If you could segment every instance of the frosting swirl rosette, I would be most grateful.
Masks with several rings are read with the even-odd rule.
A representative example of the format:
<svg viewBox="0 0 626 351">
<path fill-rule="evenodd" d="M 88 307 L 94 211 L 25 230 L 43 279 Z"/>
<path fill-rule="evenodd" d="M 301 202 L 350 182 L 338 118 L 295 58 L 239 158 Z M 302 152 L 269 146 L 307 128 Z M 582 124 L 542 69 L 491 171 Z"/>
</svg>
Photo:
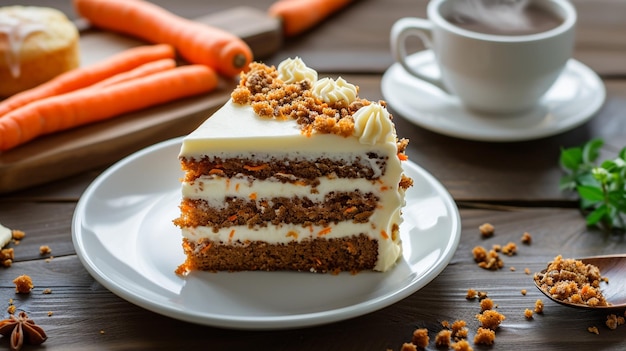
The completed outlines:
<svg viewBox="0 0 626 351">
<path fill-rule="evenodd" d="M 343 101 L 347 104 L 349 104 L 356 100 L 357 96 L 357 90 L 356 86 L 347 82 L 343 78 L 339 77 L 336 81 L 331 78 L 324 78 L 317 81 L 313 86 L 312 90 L 313 94 L 325 102 L 331 104 L 339 101 Z"/>
<path fill-rule="evenodd" d="M 305 63 L 298 57 L 296 57 L 293 59 L 289 58 L 284 60 L 278 65 L 277 70 L 279 79 L 286 83 L 293 83 L 306 80 L 307 79 L 312 83 L 316 83 L 318 75 L 314 69 L 307 67 Z"/>
<path fill-rule="evenodd" d="M 388 112 L 384 107 L 377 103 L 373 103 L 363 107 L 356 111 L 353 116 L 354 122 L 354 130 L 353 134 L 357 137 L 362 144 L 368 144 L 372 145 L 383 142 L 395 142 L 394 132 L 394 128 Z"/>
</svg>

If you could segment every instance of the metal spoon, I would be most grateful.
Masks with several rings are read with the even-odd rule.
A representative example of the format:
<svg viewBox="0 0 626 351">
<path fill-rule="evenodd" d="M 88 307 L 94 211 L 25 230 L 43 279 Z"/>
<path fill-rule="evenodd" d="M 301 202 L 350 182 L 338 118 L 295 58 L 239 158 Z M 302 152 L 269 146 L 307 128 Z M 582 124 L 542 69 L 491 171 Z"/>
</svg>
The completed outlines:
<svg viewBox="0 0 626 351">
<path fill-rule="evenodd" d="M 560 304 L 567 306 L 588 309 L 617 309 L 626 307 L 626 254 L 619 255 L 597 256 L 577 259 L 586 264 L 591 264 L 598 267 L 602 276 L 608 278 L 608 283 L 602 283 L 601 288 L 602 293 L 609 305 L 607 306 L 590 306 L 583 304 L 577 304 L 566 301 L 559 300 L 554 298 L 548 293 L 541 289 L 535 278 L 533 280 L 538 289 L 545 295 L 552 300 Z M 540 272 L 546 274 L 545 269 Z"/>
</svg>

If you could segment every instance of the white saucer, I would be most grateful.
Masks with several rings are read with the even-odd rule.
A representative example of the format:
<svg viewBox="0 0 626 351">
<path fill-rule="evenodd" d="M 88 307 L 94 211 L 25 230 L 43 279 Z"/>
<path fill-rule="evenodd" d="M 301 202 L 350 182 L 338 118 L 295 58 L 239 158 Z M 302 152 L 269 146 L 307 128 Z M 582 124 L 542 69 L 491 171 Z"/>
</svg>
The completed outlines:
<svg viewBox="0 0 626 351">
<path fill-rule="evenodd" d="M 390 107 L 396 112 L 414 124 L 441 134 L 464 139 L 483 141 L 502 142 L 530 140 L 550 136 L 570 130 L 586 122 L 599 110 L 605 99 L 605 88 L 600 78 L 589 67 L 571 58 L 565 69 L 555 84 L 543 97 L 537 107 L 530 111 L 514 115 L 499 116 L 491 115 L 483 115 L 465 109 L 458 98 L 447 94 L 435 87 L 407 73 L 399 63 L 393 64 L 384 74 L 382 80 L 382 92 Z M 410 65 L 427 74 L 434 76 L 438 75 L 438 69 L 432 51 L 426 50 L 409 56 L 407 60 Z"/>
<path fill-rule="evenodd" d="M 426 171 L 410 161 L 403 162 L 404 171 L 414 180 L 414 186 L 408 189 L 400 233 L 403 244 L 402 256 L 397 265 L 387 272 L 362 272 L 354 275 L 347 272 L 338 275 L 289 272 L 193 272 L 183 279 L 173 272 L 185 258 L 181 246 L 181 233 L 171 222 L 179 213 L 181 171 L 178 156 L 182 137 L 157 144 L 130 155 L 103 172 L 82 195 L 75 211 L 72 226 L 72 238 L 78 257 L 92 276 L 112 292 L 129 301 L 154 312 L 189 322 L 234 329 L 284 329 L 325 324 L 366 314 L 398 302 L 422 288 L 441 273 L 451 259 L 459 243 L 461 228 L 459 212 L 451 196 L 441 184 Z"/>
</svg>

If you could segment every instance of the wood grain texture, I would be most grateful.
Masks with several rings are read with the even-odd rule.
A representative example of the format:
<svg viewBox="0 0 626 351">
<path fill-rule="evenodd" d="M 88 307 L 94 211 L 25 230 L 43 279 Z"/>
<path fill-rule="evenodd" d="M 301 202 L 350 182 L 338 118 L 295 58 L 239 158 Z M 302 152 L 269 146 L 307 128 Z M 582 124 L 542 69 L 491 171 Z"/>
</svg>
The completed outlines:
<svg viewBox="0 0 626 351">
<path fill-rule="evenodd" d="M 474 316 L 481 311 L 478 302 L 464 299 L 469 288 L 487 292 L 497 305 L 497 310 L 507 317 L 497 332 L 496 343 L 491 350 L 526 350 L 530 349 L 579 350 L 593 348 L 601 337 L 603 350 L 618 350 L 626 346 L 621 330 L 612 331 L 605 327 L 606 312 L 596 313 L 567 308 L 547 300 L 534 286 L 531 275 L 524 273 L 525 267 L 534 272 L 541 270 L 557 253 L 573 257 L 583 253 L 618 253 L 626 248 L 620 237 L 608 237 L 586 229 L 578 211 L 569 209 L 529 209 L 511 208 L 505 211 L 481 210 L 460 210 L 463 221 L 460 245 L 449 266 L 427 286 L 399 303 L 364 316 L 324 326 L 277 331 L 235 331 L 196 325 L 161 316 L 133 305 L 111 293 L 91 278 L 74 255 L 64 255 L 47 261 L 22 253 L 47 242 L 56 254 L 55 243 L 68 240 L 61 235 L 69 230 L 61 225 L 46 231 L 38 229 L 54 217 L 58 223 L 69 222 L 72 205 L 65 205 L 65 211 L 51 210 L 49 204 L 31 207 L 34 215 L 43 217 L 30 228 L 27 236 L 15 250 L 22 257 L 12 267 L 1 272 L 0 301 L 14 300 L 15 307 L 27 311 L 50 335 L 45 345 L 48 350 L 92 349 L 97 350 L 158 350 L 200 348 L 211 342 L 211 349 L 220 350 L 248 349 L 301 350 L 337 349 L 346 350 L 398 350 L 403 342 L 409 341 L 415 327 L 428 328 L 432 338 L 441 328 L 441 321 L 466 320 L 471 338 L 479 325 Z M 473 260 L 471 249 L 477 245 L 488 246 L 513 242 L 518 244 L 517 255 L 503 257 L 506 266 L 497 272 L 480 269 Z M 10 280 L 20 274 L 30 274 L 36 287 L 29 295 L 14 294 Z M 524 309 L 533 307 L 537 298 L 545 301 L 545 311 L 529 320 L 524 317 Z M 496 229 L 494 237 L 482 239 L 477 227 L 486 221 L 492 223 Z M 532 233 L 531 245 L 520 244 L 521 234 L 526 231 Z M 592 324 L 599 328 L 601 335 L 597 336 L 586 331 Z M 7 205 L 1 204 L 0 212 L 5 213 Z M 51 289 L 51 294 L 42 294 L 45 288 Z M 19 216 L 13 223 L 24 223 Z M 17 209 L 10 214 L 16 214 L 24 209 Z M 524 289 L 528 290 L 525 296 L 520 292 Z M 553 337 L 557 329 L 560 337 Z M 429 350 L 437 349 L 431 344 Z"/>
</svg>

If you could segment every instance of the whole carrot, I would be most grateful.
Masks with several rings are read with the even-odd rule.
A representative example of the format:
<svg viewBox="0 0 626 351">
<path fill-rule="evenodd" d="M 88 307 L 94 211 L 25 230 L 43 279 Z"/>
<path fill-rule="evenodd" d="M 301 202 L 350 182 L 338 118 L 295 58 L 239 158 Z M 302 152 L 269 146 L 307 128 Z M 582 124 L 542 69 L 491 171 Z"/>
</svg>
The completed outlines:
<svg viewBox="0 0 626 351">
<path fill-rule="evenodd" d="M 175 53 L 173 47 L 166 44 L 156 45 L 142 46 L 126 50 L 97 63 L 69 71 L 58 76 L 45 83 L 12 96 L 0 102 L 0 120 L 9 112 L 15 109 L 37 100 L 65 93 L 89 86 L 104 79 L 134 68 L 147 62 L 165 58 L 175 58 Z"/>
<path fill-rule="evenodd" d="M 268 13 L 272 16 L 278 18 L 282 21 L 284 35 L 288 37 L 295 36 L 311 28 L 318 23 L 335 12 L 348 5 L 352 0 L 278 0 L 269 8 Z"/>
<path fill-rule="evenodd" d="M 185 97 L 211 91 L 218 85 L 218 77 L 214 70 L 203 65 L 191 65 L 179 67 L 97 89 L 86 88 L 36 101 L 12 111 L 0 119 L 0 151 L 8 150 L 35 138 L 43 135 L 114 117 L 126 113 Z"/>
<path fill-rule="evenodd" d="M 204 64 L 213 68 L 221 74 L 230 77 L 236 76 L 252 61 L 253 55 L 249 47 L 242 39 L 222 29 L 199 23 L 178 16 L 163 8 L 149 2 L 140 0 L 74 0 L 74 6 L 77 13 L 88 20 L 94 26 L 140 38 L 153 43 L 166 43 L 174 46 L 180 55 L 191 64 Z"/>
<path fill-rule="evenodd" d="M 87 88 L 100 88 L 146 76 L 154 73 L 176 68 L 176 60 L 167 58 L 146 63 L 133 69 L 115 75 L 91 85 Z"/>
</svg>

